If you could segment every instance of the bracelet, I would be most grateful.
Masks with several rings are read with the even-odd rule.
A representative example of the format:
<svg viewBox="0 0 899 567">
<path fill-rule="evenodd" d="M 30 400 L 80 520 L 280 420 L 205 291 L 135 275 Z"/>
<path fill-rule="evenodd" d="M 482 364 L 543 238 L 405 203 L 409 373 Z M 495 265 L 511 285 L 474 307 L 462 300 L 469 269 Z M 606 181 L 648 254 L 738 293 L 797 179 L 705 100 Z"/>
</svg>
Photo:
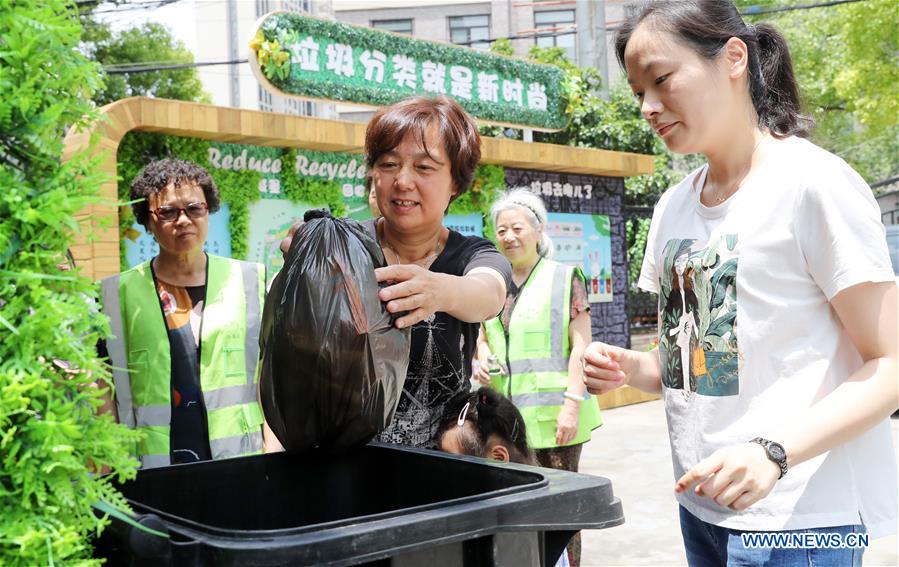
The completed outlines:
<svg viewBox="0 0 899 567">
<path fill-rule="evenodd" d="M 564 398 L 579 402 L 587 401 L 588 397 L 586 396 L 582 396 L 566 391 L 562 394 Z"/>
</svg>

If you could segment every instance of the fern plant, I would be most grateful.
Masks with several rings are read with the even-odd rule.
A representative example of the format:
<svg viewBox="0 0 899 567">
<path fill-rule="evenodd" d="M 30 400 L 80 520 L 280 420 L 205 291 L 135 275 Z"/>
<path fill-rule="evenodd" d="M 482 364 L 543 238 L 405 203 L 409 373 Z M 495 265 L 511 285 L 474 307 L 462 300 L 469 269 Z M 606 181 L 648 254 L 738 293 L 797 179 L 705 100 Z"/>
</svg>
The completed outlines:
<svg viewBox="0 0 899 567">
<path fill-rule="evenodd" d="M 95 515 L 93 505 L 101 501 L 122 508 L 125 504 L 110 482 L 134 476 L 136 463 L 128 454 L 137 434 L 94 414 L 109 378 L 108 369 L 97 359 L 95 344 L 109 329 L 96 309 L 96 291 L 92 282 L 67 266 L 65 250 L 71 245 L 73 234 L 88 230 L 85 219 L 74 216 L 97 199 L 96 192 L 101 182 L 96 163 L 86 152 L 61 161 L 65 128 L 81 128 L 91 116 L 90 94 L 99 87 L 100 69 L 77 51 L 81 31 L 73 3 L 60 0 L 25 0 L 0 3 L 0 340 L 0 565 L 92 564 L 90 538 L 101 530 L 107 517 Z M 97 474 L 110 469 L 111 475 Z"/>
</svg>

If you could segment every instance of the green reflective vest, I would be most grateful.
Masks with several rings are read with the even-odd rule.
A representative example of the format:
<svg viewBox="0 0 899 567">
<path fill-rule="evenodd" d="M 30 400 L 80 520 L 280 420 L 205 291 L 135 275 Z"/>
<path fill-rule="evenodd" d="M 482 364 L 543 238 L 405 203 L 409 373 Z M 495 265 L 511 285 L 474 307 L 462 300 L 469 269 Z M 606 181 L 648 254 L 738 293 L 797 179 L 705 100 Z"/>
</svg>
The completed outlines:
<svg viewBox="0 0 899 567">
<path fill-rule="evenodd" d="M 485 322 L 487 339 L 491 350 L 506 367 L 508 375 L 492 376 L 493 387 L 510 398 L 520 411 L 525 421 L 529 446 L 536 449 L 555 447 L 557 419 L 564 402 L 563 393 L 567 390 L 568 366 L 570 352 L 569 335 L 571 284 L 574 270 L 583 278 L 579 269 L 541 258 L 526 281 L 512 312 L 508 333 L 498 317 Z M 588 394 L 588 398 L 581 403 L 577 434 L 569 446 L 590 440 L 591 431 L 602 424 L 597 400 Z"/>
<path fill-rule="evenodd" d="M 206 296 L 203 308 L 200 336 L 200 381 L 207 414 L 209 442 L 213 460 L 261 452 L 263 419 L 256 393 L 259 353 L 258 341 L 265 288 L 263 265 L 208 255 Z M 171 360 L 168 333 L 149 262 L 102 281 L 103 312 L 110 318 L 111 335 L 107 344 L 112 367 L 119 421 L 144 432 L 145 437 L 134 450 L 145 468 L 170 465 L 171 379 Z"/>
</svg>

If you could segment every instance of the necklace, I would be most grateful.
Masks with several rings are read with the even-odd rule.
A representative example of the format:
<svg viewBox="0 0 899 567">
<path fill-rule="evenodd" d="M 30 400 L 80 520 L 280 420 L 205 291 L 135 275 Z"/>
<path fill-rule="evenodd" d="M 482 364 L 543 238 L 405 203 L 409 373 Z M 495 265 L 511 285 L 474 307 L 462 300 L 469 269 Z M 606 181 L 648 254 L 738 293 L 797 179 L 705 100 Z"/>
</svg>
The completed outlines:
<svg viewBox="0 0 899 567">
<path fill-rule="evenodd" d="M 385 260 L 388 260 L 388 265 L 409 263 L 414 264 L 427 269 L 433 261 L 442 251 L 445 245 L 445 244 L 439 236 L 435 247 L 431 253 L 424 257 L 418 260 L 409 262 L 403 262 L 395 249 L 386 238 L 383 233 L 383 229 L 381 229 L 380 242 L 383 248 L 390 251 L 394 257 L 394 262 L 391 263 L 385 254 Z M 381 228 L 379 224 L 379 229 Z"/>
<path fill-rule="evenodd" d="M 432 262 L 439 254 L 443 249 L 443 244 L 439 241 L 436 248 L 428 255 L 418 260 L 404 263 L 409 263 L 418 265 L 424 268 L 428 268 Z M 399 255 L 396 251 L 386 240 L 382 239 L 381 243 L 386 250 L 390 250 L 394 257 L 394 262 L 391 263 L 388 259 L 388 265 L 395 264 L 404 264 Z"/>
<path fill-rule="evenodd" d="M 755 144 L 750 156 L 748 165 L 745 171 L 738 178 L 735 182 L 731 184 L 721 196 L 713 196 L 711 199 L 715 205 L 719 205 L 725 201 L 739 189 L 742 183 L 748 175 L 751 169 L 753 157 L 763 138 L 761 136 Z"/>
</svg>

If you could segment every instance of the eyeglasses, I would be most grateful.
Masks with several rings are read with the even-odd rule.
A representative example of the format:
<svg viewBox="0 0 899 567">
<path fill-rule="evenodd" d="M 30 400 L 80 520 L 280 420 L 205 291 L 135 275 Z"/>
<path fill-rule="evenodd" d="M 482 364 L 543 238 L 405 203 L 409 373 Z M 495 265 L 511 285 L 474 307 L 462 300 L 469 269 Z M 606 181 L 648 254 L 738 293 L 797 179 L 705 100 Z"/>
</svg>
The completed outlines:
<svg viewBox="0 0 899 567">
<path fill-rule="evenodd" d="M 177 220 L 180 216 L 182 212 L 190 219 L 197 219 L 205 217 L 208 213 L 208 204 L 201 202 L 189 203 L 186 207 L 182 208 L 170 206 L 163 206 L 151 211 L 159 221 L 166 222 L 172 222 Z"/>
</svg>

